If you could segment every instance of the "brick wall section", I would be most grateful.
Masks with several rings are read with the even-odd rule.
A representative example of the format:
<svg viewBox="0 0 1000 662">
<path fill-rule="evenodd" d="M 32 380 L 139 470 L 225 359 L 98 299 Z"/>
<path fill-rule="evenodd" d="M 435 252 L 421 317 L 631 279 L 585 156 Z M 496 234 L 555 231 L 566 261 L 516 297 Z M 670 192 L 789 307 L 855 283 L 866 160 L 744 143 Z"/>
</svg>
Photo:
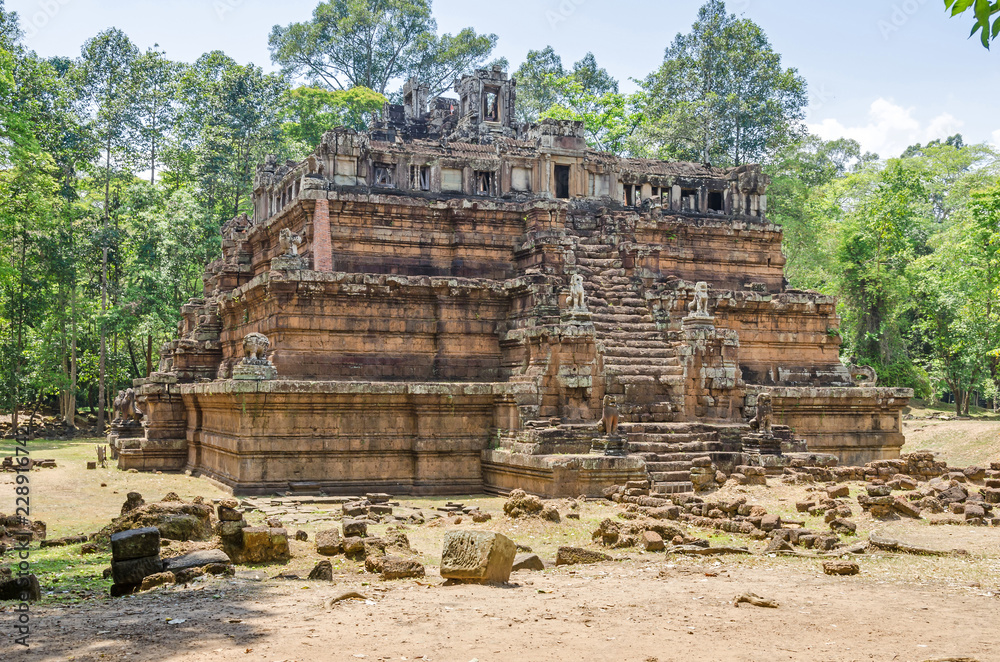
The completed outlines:
<svg viewBox="0 0 1000 662">
<path fill-rule="evenodd" d="M 329 211 L 329 202 L 325 199 L 318 199 L 315 205 L 313 221 L 313 271 L 333 272 L 332 246 Z"/>
</svg>

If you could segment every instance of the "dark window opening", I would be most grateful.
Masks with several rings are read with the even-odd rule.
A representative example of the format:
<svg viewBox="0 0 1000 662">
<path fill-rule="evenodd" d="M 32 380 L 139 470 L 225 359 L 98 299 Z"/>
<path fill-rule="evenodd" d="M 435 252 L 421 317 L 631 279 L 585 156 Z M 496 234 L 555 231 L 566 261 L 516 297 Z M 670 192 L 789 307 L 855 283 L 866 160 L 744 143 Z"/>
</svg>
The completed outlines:
<svg viewBox="0 0 1000 662">
<path fill-rule="evenodd" d="M 430 168 L 426 166 L 411 166 L 411 187 L 415 190 L 430 191 Z"/>
<path fill-rule="evenodd" d="M 722 192 L 713 191 L 709 193 L 708 200 L 708 207 L 710 211 L 717 212 L 724 212 L 724 198 Z"/>
<path fill-rule="evenodd" d="M 375 186 L 386 187 L 394 187 L 393 169 L 391 165 L 382 163 L 377 163 L 374 165 L 375 181 Z"/>
<path fill-rule="evenodd" d="M 476 171 L 475 175 L 476 187 L 476 195 L 493 195 L 493 187 L 494 173 L 489 171 Z"/>
<path fill-rule="evenodd" d="M 746 195 L 745 205 L 745 209 L 744 213 L 749 216 L 752 212 L 752 199 L 750 195 Z"/>
<path fill-rule="evenodd" d="M 499 105 L 499 91 L 495 89 L 488 89 L 484 91 L 483 100 L 483 115 L 484 121 L 495 122 L 500 122 Z"/>
<path fill-rule="evenodd" d="M 570 166 L 560 165 L 555 165 L 555 197 L 561 199 L 569 199 L 570 195 Z"/>
<path fill-rule="evenodd" d="M 693 189 L 682 189 L 682 209 L 686 211 L 699 211 L 698 191 Z"/>
<path fill-rule="evenodd" d="M 624 193 L 625 205 L 630 207 L 634 205 L 634 186 L 625 183 L 624 188 Z"/>
</svg>

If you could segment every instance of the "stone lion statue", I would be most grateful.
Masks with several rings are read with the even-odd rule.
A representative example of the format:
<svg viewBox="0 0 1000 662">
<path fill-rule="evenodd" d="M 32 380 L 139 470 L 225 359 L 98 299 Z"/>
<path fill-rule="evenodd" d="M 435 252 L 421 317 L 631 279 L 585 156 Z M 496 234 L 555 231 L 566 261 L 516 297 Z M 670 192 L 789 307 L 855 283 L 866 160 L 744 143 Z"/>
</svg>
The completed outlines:
<svg viewBox="0 0 1000 662">
<path fill-rule="evenodd" d="M 298 247 L 304 242 L 301 236 L 293 232 L 288 228 L 284 228 L 279 232 L 280 255 L 285 256 L 298 256 Z"/>
<path fill-rule="evenodd" d="M 270 346 L 270 342 L 268 338 L 262 334 L 258 333 L 250 333 L 244 337 L 243 344 L 245 355 L 244 362 L 251 365 L 269 365 L 266 354 Z"/>
<path fill-rule="evenodd" d="M 619 421 L 619 414 L 616 397 L 612 395 L 605 395 L 603 401 L 603 412 L 602 419 L 598 424 L 598 431 L 609 436 L 613 436 L 617 434 Z"/>
<path fill-rule="evenodd" d="M 709 294 L 709 287 L 707 282 L 702 281 L 695 284 L 694 299 L 688 306 L 688 310 L 692 313 L 692 317 L 701 318 L 707 318 L 711 315 L 708 310 Z"/>
<path fill-rule="evenodd" d="M 586 310 L 584 282 L 583 276 L 579 274 L 572 275 L 569 296 L 569 305 L 571 309 L 581 311 Z"/>
<path fill-rule="evenodd" d="M 770 439 L 773 435 L 772 429 L 773 419 L 773 406 L 771 393 L 762 393 L 758 395 L 757 402 L 756 414 L 755 418 L 751 419 L 750 424 L 752 430 L 763 435 Z"/>
<path fill-rule="evenodd" d="M 130 388 L 119 391 L 114 401 L 113 406 L 115 414 L 115 423 L 122 425 L 132 425 L 140 423 L 143 415 L 136 405 L 136 398 L 134 388 Z"/>
<path fill-rule="evenodd" d="M 874 369 L 869 366 L 860 366 L 855 364 L 853 356 L 847 367 L 849 371 L 853 381 L 859 385 L 869 387 L 875 387 L 878 383 L 878 376 Z"/>
</svg>

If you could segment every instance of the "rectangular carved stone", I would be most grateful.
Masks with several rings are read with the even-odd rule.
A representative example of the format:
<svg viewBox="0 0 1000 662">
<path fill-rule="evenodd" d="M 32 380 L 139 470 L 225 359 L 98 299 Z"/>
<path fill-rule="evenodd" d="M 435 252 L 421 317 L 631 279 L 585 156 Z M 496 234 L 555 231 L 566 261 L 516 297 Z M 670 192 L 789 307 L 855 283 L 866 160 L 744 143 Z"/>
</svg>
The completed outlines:
<svg viewBox="0 0 1000 662">
<path fill-rule="evenodd" d="M 477 583 L 492 584 L 508 582 L 516 554 L 516 546 L 511 540 L 499 533 L 485 532 L 456 531 L 446 534 L 443 545 L 442 561 L 440 571 L 443 578 L 456 580 L 467 583 Z"/>
</svg>

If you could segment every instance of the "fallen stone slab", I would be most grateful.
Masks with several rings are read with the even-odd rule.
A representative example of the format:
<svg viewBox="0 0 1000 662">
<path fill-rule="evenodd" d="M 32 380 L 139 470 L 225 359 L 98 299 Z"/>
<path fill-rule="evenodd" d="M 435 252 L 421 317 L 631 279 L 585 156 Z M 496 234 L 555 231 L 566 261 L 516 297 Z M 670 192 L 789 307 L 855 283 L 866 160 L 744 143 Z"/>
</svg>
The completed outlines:
<svg viewBox="0 0 1000 662">
<path fill-rule="evenodd" d="M 836 560 L 832 560 L 823 563 L 822 566 L 825 574 L 836 576 L 851 576 L 859 574 L 860 570 L 860 566 L 852 561 Z"/>
<path fill-rule="evenodd" d="M 160 586 L 167 585 L 171 585 L 176 583 L 176 578 L 173 572 L 163 572 L 145 577 L 142 582 L 140 588 L 141 591 L 147 591 Z"/>
<path fill-rule="evenodd" d="M 308 580 L 327 581 L 332 581 L 333 577 L 333 570 L 331 562 L 326 560 L 318 562 L 308 576 Z"/>
<path fill-rule="evenodd" d="M 145 577 L 163 572 L 163 563 L 158 555 L 148 557 L 118 561 L 112 561 L 112 576 L 115 585 L 140 585 Z"/>
<path fill-rule="evenodd" d="M 705 556 L 733 554 L 744 554 L 748 555 L 753 554 L 748 548 L 723 546 L 719 547 L 704 547 L 692 545 L 676 545 L 670 547 L 666 550 L 668 554 L 683 554 Z"/>
<path fill-rule="evenodd" d="M 385 556 L 382 561 L 381 575 L 384 580 L 394 580 L 410 578 L 424 577 L 426 573 L 425 566 L 416 560 L 393 556 Z"/>
<path fill-rule="evenodd" d="M 574 547 L 561 547 L 557 550 L 556 565 L 559 566 L 563 565 L 590 564 L 614 560 L 611 556 L 600 552 Z"/>
<path fill-rule="evenodd" d="M 516 552 L 516 545 L 507 537 L 494 532 L 453 531 L 445 535 L 440 572 L 442 578 L 468 583 L 496 584 L 508 582 Z"/>
<path fill-rule="evenodd" d="M 535 554 L 520 554 L 515 557 L 512 568 L 512 571 L 528 570 L 535 571 L 542 571 L 545 569 L 544 562 Z"/>
<path fill-rule="evenodd" d="M 317 553 L 324 556 L 333 556 L 339 554 L 343 547 L 343 543 L 339 529 L 331 529 L 318 532 L 315 537 L 317 550 Z"/>
<path fill-rule="evenodd" d="M 931 549 L 914 545 L 897 540 L 886 538 L 872 533 L 869 537 L 869 544 L 873 547 L 885 551 L 904 553 L 919 555 L 942 556 L 949 556 L 965 553 L 959 550 L 947 551 Z"/>
<path fill-rule="evenodd" d="M 219 549 L 212 549 L 208 550 L 201 550 L 193 552 L 180 556 L 163 560 L 164 570 L 175 573 L 189 568 L 204 567 L 215 564 L 231 564 L 232 562 L 227 554 Z"/>
</svg>

